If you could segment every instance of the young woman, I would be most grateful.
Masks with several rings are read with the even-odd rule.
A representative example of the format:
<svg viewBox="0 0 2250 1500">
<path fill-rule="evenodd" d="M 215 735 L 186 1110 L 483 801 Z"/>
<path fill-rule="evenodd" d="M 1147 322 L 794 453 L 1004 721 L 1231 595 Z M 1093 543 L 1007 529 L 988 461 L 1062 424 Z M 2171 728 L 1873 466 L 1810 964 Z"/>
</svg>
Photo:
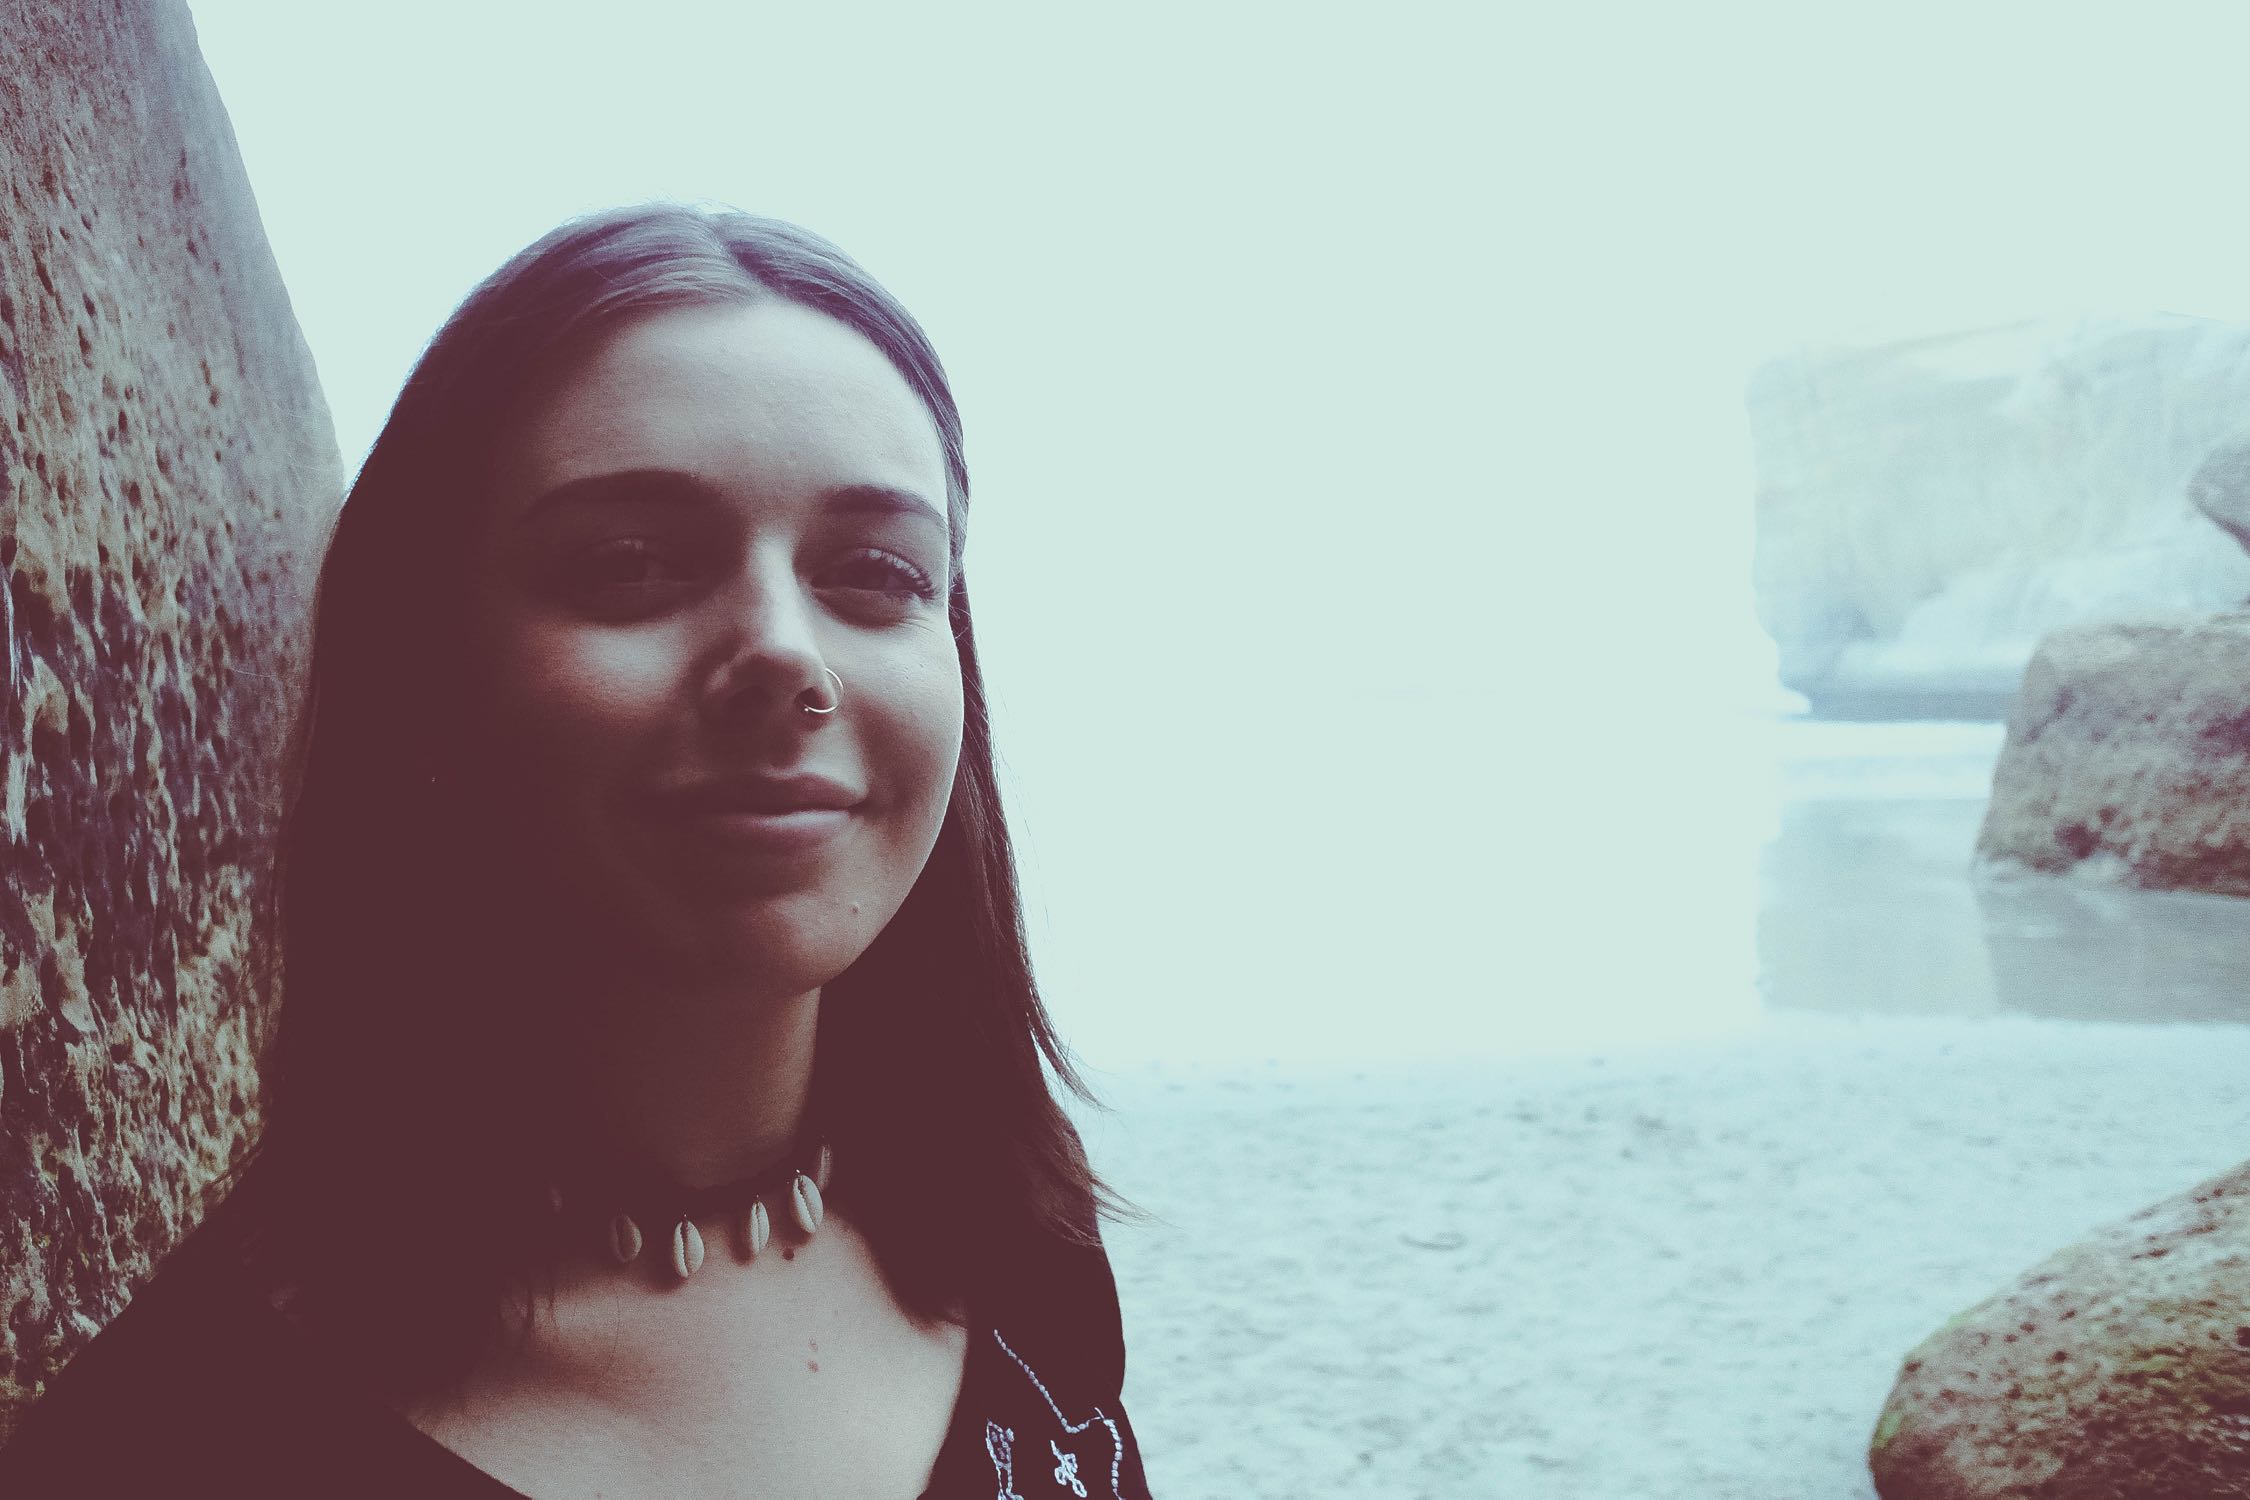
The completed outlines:
<svg viewBox="0 0 2250 1500">
<path fill-rule="evenodd" d="M 0 1491 L 125 1492 L 459 1496 L 1143 1496 L 1146 1480 L 1119 1398 L 1124 1346 L 1096 1211 L 1110 1206 L 1049 1081 L 1083 1094 L 1032 984 L 961 564 L 969 492 L 958 415 L 939 362 L 916 322 L 854 263 L 818 237 L 770 219 L 653 205 L 572 222 L 519 255 L 468 298 L 423 355 L 344 506 L 326 557 L 271 921 L 286 995 L 266 1062 L 263 1137 L 205 1223 L 37 1403 L 0 1461 Z"/>
</svg>

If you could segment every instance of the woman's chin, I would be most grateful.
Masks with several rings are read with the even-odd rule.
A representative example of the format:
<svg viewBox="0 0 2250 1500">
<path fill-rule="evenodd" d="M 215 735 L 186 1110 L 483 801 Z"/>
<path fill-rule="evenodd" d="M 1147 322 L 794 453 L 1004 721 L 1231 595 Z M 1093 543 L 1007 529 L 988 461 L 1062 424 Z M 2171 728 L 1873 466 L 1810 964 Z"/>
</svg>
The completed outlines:
<svg viewBox="0 0 2250 1500">
<path fill-rule="evenodd" d="M 855 963 L 877 934 L 850 902 L 825 899 L 812 891 L 787 897 L 666 909 L 651 923 L 650 943 L 656 963 L 708 981 L 737 978 L 752 982 L 760 991 L 780 995 L 802 994 L 821 987 Z"/>
</svg>

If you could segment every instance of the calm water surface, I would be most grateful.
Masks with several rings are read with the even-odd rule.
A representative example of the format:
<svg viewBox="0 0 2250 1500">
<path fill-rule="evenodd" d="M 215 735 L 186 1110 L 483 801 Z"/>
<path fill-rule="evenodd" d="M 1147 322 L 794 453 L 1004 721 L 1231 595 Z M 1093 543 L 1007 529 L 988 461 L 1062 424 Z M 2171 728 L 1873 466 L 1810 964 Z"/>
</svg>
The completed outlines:
<svg viewBox="0 0 2250 1500">
<path fill-rule="evenodd" d="M 1981 886 L 1969 876 L 1975 837 L 2003 736 L 1999 725 L 1821 723 L 1752 716 L 1609 713 L 1526 725 L 1497 710 L 1482 719 L 1410 704 L 1376 716 L 1278 718 L 1263 736 L 1150 741 L 1139 722 L 1049 721 L 1044 737 L 1015 735 L 1008 790 L 1019 826 L 1035 959 L 1064 1033 L 1098 1070 L 1155 1060 L 1355 1069 L 1421 1062 L 1609 1050 L 1750 1035 L 1791 1014 L 1978 1015 L 2005 1012 L 2110 1020 L 2250 1020 L 2250 901 L 2105 889 L 2049 879 Z"/>
<path fill-rule="evenodd" d="M 2088 1021 L 2250 1021 L 2250 901 L 2199 894 L 2148 892 L 2046 877 L 1977 881 L 1968 874 L 2001 731 L 1968 725 L 1837 726 L 1805 724 L 1784 729 L 1784 787 L 1779 827 L 1761 853 L 1758 928 L 1759 988 L 1769 1007 L 1861 1014 L 1975 1015 L 2002 1011 Z"/>
</svg>

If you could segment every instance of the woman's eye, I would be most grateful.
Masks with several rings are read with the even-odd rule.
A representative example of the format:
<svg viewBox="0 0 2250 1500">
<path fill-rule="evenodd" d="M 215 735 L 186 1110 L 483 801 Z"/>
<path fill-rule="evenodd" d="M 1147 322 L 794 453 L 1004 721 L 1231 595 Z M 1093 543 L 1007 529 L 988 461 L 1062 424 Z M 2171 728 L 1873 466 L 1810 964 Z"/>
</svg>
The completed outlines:
<svg viewBox="0 0 2250 1500">
<path fill-rule="evenodd" d="M 570 560 L 562 572 L 569 584 L 579 591 L 629 595 L 646 591 L 651 587 L 684 581 L 685 573 L 664 551 L 643 540 L 627 538 L 592 548 Z"/>
<path fill-rule="evenodd" d="M 936 586 L 927 571 L 906 559 L 882 549 L 866 548 L 853 552 L 826 571 L 819 580 L 823 587 L 859 593 L 890 596 L 899 600 L 910 599 L 935 600 Z"/>
</svg>

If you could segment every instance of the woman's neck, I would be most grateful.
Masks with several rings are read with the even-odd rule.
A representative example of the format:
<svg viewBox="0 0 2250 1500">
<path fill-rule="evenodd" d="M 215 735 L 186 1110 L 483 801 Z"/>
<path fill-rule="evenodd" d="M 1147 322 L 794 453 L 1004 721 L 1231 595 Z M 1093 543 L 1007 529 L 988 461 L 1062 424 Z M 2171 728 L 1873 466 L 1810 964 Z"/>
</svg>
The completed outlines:
<svg viewBox="0 0 2250 1500">
<path fill-rule="evenodd" d="M 820 994 L 817 990 L 788 1000 L 748 999 L 737 990 L 692 992 L 670 989 L 660 993 L 613 992 L 612 1002 L 589 1011 L 580 1033 L 582 1075 L 588 1094 L 581 1115 L 592 1144 L 617 1161 L 691 1189 L 733 1181 L 764 1169 L 788 1148 L 803 1124 L 811 1089 Z"/>
</svg>

